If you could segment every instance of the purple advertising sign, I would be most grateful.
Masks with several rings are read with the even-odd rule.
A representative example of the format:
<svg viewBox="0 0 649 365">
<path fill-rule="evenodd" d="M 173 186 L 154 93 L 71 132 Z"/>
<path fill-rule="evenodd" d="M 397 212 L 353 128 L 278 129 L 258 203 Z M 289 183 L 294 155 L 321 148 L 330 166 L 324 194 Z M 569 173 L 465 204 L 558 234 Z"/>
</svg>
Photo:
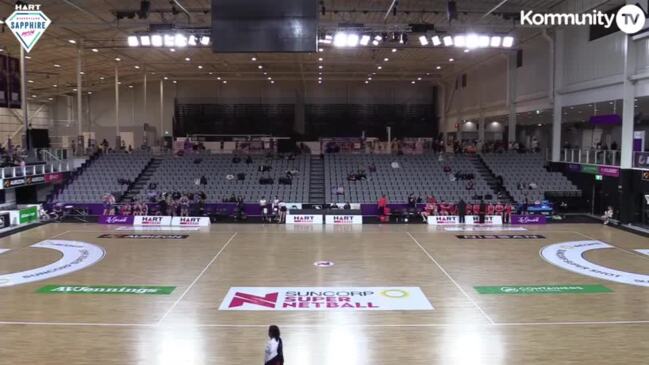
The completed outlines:
<svg viewBox="0 0 649 365">
<path fill-rule="evenodd" d="M 619 168 L 613 167 L 598 166 L 598 170 L 600 175 L 614 177 L 619 177 Z"/>
<path fill-rule="evenodd" d="M 581 165 L 577 164 L 567 164 L 567 171 L 576 172 L 580 172 L 581 170 Z"/>
<path fill-rule="evenodd" d="M 590 124 L 597 125 L 621 125 L 622 123 L 622 119 L 620 115 L 616 114 L 611 114 L 609 115 L 599 115 L 593 116 L 589 119 Z"/>
<path fill-rule="evenodd" d="M 134 221 L 134 217 L 132 216 L 107 216 L 103 215 L 99 217 L 99 221 L 97 221 L 101 224 L 111 224 L 128 225 L 132 225 Z"/>
<path fill-rule="evenodd" d="M 511 218 L 511 223 L 514 224 L 546 224 L 547 222 L 546 216 L 542 215 L 512 215 Z"/>
</svg>

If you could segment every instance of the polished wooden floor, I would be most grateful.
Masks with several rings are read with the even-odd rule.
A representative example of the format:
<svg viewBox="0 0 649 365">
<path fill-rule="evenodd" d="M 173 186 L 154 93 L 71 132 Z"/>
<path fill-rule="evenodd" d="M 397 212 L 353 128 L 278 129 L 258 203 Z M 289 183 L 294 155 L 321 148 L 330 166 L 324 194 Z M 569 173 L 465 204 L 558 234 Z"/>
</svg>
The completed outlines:
<svg viewBox="0 0 649 365">
<path fill-rule="evenodd" d="M 546 263 L 538 251 L 548 244 L 594 238 L 621 248 L 588 253 L 588 260 L 621 270 L 649 274 L 649 257 L 631 251 L 637 249 L 649 249 L 649 239 L 605 226 L 592 224 L 528 227 L 529 232 L 501 232 L 543 234 L 547 239 L 525 240 L 458 240 L 456 234 L 422 225 L 369 225 L 356 228 L 324 229 L 262 225 L 214 225 L 208 231 L 186 232 L 190 237 L 184 240 L 149 240 L 99 239 L 100 233 L 119 233 L 112 227 L 89 224 L 51 224 L 0 239 L 0 248 L 13 250 L 0 256 L 0 274 L 25 270 L 57 260 L 55 251 L 26 247 L 48 238 L 84 241 L 104 247 L 106 255 L 102 261 L 86 269 L 54 279 L 9 287 L 0 287 L 0 364 L 39 364 L 58 365 L 87 364 L 262 364 L 267 325 L 278 324 L 283 332 L 287 365 L 441 364 L 649 364 L 649 287 L 619 284 L 576 274 Z M 229 288 L 236 286 L 419 286 L 436 309 L 429 311 L 339 312 L 252 312 L 218 311 L 219 306 Z M 36 289 L 48 284 L 177 286 L 172 295 L 50 295 L 36 293 Z M 547 284 L 601 284 L 612 289 L 612 293 L 544 295 L 480 295 L 472 287 L 483 285 L 542 285 Z M 332 260 L 336 265 L 327 269 L 313 266 L 316 260 Z"/>
</svg>

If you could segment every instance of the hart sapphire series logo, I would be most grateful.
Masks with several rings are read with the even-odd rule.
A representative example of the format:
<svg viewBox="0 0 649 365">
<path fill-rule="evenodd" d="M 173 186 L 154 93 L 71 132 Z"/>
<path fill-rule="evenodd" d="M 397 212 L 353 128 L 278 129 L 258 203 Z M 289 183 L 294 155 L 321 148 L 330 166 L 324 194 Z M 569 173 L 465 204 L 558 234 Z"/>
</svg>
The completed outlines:
<svg viewBox="0 0 649 365">
<path fill-rule="evenodd" d="M 40 10 L 41 5 L 35 4 L 15 5 L 15 11 L 7 18 L 6 23 L 9 28 L 19 41 L 26 52 L 30 52 L 52 21 Z"/>
</svg>

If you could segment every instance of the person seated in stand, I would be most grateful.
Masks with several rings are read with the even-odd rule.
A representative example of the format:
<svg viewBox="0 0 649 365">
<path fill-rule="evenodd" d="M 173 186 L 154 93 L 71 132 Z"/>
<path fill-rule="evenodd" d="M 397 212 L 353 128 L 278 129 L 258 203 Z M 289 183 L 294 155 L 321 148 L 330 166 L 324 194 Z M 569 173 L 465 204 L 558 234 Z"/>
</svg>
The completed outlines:
<svg viewBox="0 0 649 365">
<path fill-rule="evenodd" d="M 385 208 L 386 208 L 388 204 L 388 200 L 385 194 L 383 194 L 378 200 L 377 202 L 377 206 L 379 211 L 379 215 L 383 216 L 384 214 L 385 216 Z"/>
<path fill-rule="evenodd" d="M 444 173 L 449 174 L 451 171 L 451 167 L 448 165 L 444 165 L 443 169 Z"/>
<path fill-rule="evenodd" d="M 498 202 L 495 205 L 495 215 L 503 217 L 502 218 L 504 223 L 504 206 L 500 201 L 496 201 Z"/>
<path fill-rule="evenodd" d="M 132 211 L 132 208 L 130 203 L 128 202 L 126 202 L 121 206 L 120 211 L 120 215 L 128 216 L 131 215 Z"/>
<path fill-rule="evenodd" d="M 268 209 L 268 203 L 264 196 L 259 200 L 259 204 L 262 215 L 262 219 L 265 223 L 268 219 L 269 212 Z"/>
<path fill-rule="evenodd" d="M 227 174 L 225 178 L 226 178 L 226 180 L 230 181 L 234 180 L 235 176 L 232 174 Z"/>
<path fill-rule="evenodd" d="M 513 207 L 511 203 L 506 203 L 504 209 L 504 213 L 503 217 L 504 223 L 511 223 L 511 216 L 513 209 Z"/>
<path fill-rule="evenodd" d="M 495 213 L 495 208 L 494 204 L 491 204 L 491 203 L 487 205 L 487 215 L 493 216 Z"/>
<path fill-rule="evenodd" d="M 338 186 L 335 191 L 336 195 L 344 195 L 344 187 L 340 186 Z"/>
<path fill-rule="evenodd" d="M 466 190 L 468 190 L 469 191 L 474 189 L 474 182 L 472 181 L 467 181 L 467 183 L 465 185 Z"/>
<path fill-rule="evenodd" d="M 227 201 L 228 202 L 232 203 L 236 203 L 237 202 L 237 198 L 235 194 L 233 193 L 232 193 Z"/>
<path fill-rule="evenodd" d="M 346 202 L 343 207 L 343 209 L 348 210 L 352 209 L 351 208 L 351 206 L 350 202 Z"/>
<path fill-rule="evenodd" d="M 443 216 L 447 216 L 450 214 L 451 210 L 451 204 L 447 203 L 444 201 L 442 201 L 439 206 L 439 214 Z"/>
<path fill-rule="evenodd" d="M 237 164 L 241 162 L 241 158 L 237 155 L 235 155 L 232 159 L 232 163 Z"/>
<path fill-rule="evenodd" d="M 528 185 L 528 188 L 531 190 L 537 189 L 538 185 L 536 183 L 532 182 L 531 181 Z"/>
<path fill-rule="evenodd" d="M 368 167 L 369 172 L 372 173 L 376 172 L 377 170 L 375 164 L 372 162 Z"/>
<path fill-rule="evenodd" d="M 416 207 L 416 198 L 414 194 L 415 193 L 410 193 L 407 198 L 407 200 L 408 208 L 412 209 Z"/>
<path fill-rule="evenodd" d="M 391 168 L 395 169 L 399 169 L 400 167 L 399 163 L 397 161 L 393 161 L 391 164 Z"/>
<path fill-rule="evenodd" d="M 180 212 L 180 216 L 186 217 L 189 216 L 189 209 L 190 203 L 189 199 L 187 195 L 183 195 L 179 200 Z"/>
<path fill-rule="evenodd" d="M 608 206 L 607 210 L 605 211 L 603 217 L 602 215 L 603 224 L 608 225 L 613 217 L 614 213 L 613 208 L 612 206 Z"/>
<path fill-rule="evenodd" d="M 354 174 L 348 174 L 347 179 L 349 181 L 357 181 L 356 175 Z"/>
<path fill-rule="evenodd" d="M 252 164 L 253 162 L 253 160 L 251 156 L 249 155 L 247 155 L 245 162 L 247 164 Z"/>
</svg>

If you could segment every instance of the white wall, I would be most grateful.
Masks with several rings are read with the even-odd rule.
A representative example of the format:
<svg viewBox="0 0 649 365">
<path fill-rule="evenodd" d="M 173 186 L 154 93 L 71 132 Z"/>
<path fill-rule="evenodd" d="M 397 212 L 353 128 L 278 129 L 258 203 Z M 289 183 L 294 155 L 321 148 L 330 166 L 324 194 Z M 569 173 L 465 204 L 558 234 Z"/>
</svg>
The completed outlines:
<svg viewBox="0 0 649 365">
<path fill-rule="evenodd" d="M 16 109 L 0 108 L 0 144 L 5 145 L 9 137 L 14 137 L 12 140 L 14 145 L 18 144 L 22 145 L 24 137 L 23 122 L 23 109 Z M 50 109 L 48 105 L 40 104 L 33 104 L 29 103 L 29 115 L 28 117 L 32 128 L 49 128 L 50 124 Z"/>
<path fill-rule="evenodd" d="M 509 113 L 508 92 L 508 57 L 515 57 L 515 51 L 503 51 L 503 53 L 488 58 L 460 72 L 445 80 L 448 109 L 446 126 L 442 126 L 441 130 L 449 132 L 455 131 L 455 124 L 464 119 L 479 119 L 481 115 L 488 119 L 489 117 L 505 115 Z M 524 42 L 520 46 L 523 51 L 523 66 L 516 69 L 516 94 L 517 112 L 523 112 L 538 109 L 544 109 L 549 107 L 550 79 L 550 58 L 549 43 L 539 35 Z M 464 72 L 467 76 L 467 87 L 455 89 L 455 78 L 460 78 Z"/>
</svg>

